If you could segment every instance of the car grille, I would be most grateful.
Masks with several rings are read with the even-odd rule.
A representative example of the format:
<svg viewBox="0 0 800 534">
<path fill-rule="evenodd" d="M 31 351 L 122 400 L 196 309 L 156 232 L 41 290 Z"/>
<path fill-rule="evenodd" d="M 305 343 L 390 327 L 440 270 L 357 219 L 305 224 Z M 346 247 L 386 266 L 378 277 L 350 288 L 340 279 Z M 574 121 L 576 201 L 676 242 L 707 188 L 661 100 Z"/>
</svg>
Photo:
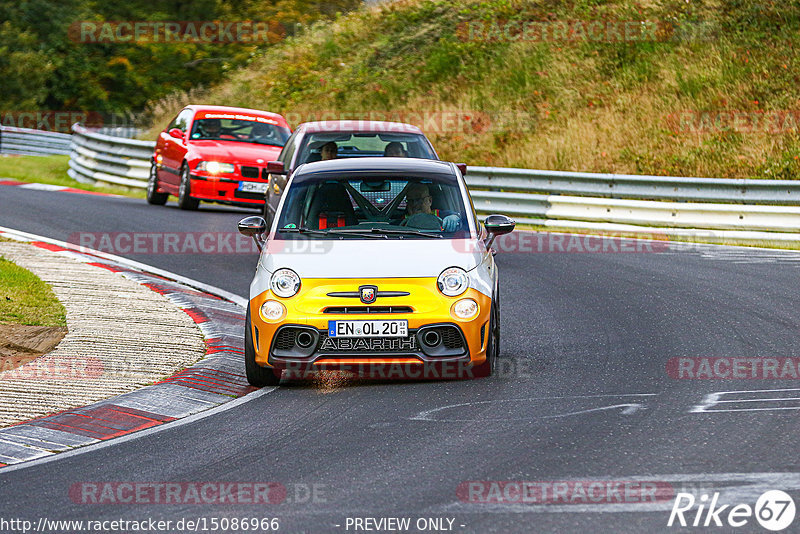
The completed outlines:
<svg viewBox="0 0 800 534">
<path fill-rule="evenodd" d="M 258 178 L 260 173 L 259 167 L 243 166 L 241 168 L 241 175 L 246 178 Z"/>
<path fill-rule="evenodd" d="M 330 314 L 393 314 L 412 313 L 413 311 L 411 307 L 405 306 L 343 306 L 339 307 L 329 307 L 325 308 L 323 313 Z"/>
</svg>

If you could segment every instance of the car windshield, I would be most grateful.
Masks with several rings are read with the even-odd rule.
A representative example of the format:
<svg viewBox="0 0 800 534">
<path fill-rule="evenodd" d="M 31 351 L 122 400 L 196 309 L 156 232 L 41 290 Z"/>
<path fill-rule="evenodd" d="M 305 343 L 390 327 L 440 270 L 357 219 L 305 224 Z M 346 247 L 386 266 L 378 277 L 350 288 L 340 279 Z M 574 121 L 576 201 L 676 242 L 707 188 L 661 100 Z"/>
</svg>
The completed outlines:
<svg viewBox="0 0 800 534">
<path fill-rule="evenodd" d="M 463 238 L 470 236 L 468 219 L 458 182 L 453 178 L 380 178 L 327 177 L 323 179 L 306 179 L 292 184 L 287 191 L 277 225 L 276 239 L 293 239 L 299 236 L 327 239 L 358 239 L 373 238 L 398 239 Z"/>
<path fill-rule="evenodd" d="M 306 136 L 297 160 L 297 165 L 326 159 L 383 156 L 408 157 L 426 159 L 438 159 L 424 136 L 420 134 L 367 132 L 360 133 L 326 132 L 324 133 L 313 133 Z"/>
<path fill-rule="evenodd" d="M 242 142 L 275 146 L 284 146 L 290 135 L 289 129 L 281 126 L 256 120 L 205 118 L 194 121 L 190 138 L 194 140 L 218 140 Z"/>
</svg>

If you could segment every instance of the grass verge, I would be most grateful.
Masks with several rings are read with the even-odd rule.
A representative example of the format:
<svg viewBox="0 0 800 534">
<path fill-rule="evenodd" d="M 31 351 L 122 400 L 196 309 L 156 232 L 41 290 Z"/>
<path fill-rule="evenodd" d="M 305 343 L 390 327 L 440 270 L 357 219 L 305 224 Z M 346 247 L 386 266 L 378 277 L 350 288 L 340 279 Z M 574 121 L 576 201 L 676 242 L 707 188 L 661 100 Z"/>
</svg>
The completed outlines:
<svg viewBox="0 0 800 534">
<path fill-rule="evenodd" d="M 58 301 L 49 285 L 30 272 L 5 259 L 0 256 L 0 324 L 17 324 L 35 326 L 44 326 L 61 327 L 66 326 L 66 312 L 62 304 Z"/>
<path fill-rule="evenodd" d="M 63 155 L 54 155 L 52 156 L 0 156 L 0 179 L 11 179 L 24 182 L 48 184 L 69 187 L 88 191 L 114 194 L 136 198 L 145 198 L 145 190 L 136 190 L 122 187 L 98 186 L 77 182 L 67 175 L 69 156 Z"/>
</svg>

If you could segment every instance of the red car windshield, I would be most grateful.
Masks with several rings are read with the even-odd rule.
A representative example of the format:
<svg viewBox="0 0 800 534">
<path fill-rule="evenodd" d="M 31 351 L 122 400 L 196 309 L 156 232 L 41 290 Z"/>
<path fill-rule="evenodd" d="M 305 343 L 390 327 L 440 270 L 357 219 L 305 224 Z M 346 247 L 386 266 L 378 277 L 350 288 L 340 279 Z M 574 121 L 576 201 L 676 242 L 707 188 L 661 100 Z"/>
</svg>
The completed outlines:
<svg viewBox="0 0 800 534">
<path fill-rule="evenodd" d="M 243 142 L 276 146 L 284 146 L 290 135 L 289 129 L 281 126 L 260 122 L 238 119 L 224 119 L 209 118 L 194 120 L 190 140 L 217 140 Z"/>
</svg>

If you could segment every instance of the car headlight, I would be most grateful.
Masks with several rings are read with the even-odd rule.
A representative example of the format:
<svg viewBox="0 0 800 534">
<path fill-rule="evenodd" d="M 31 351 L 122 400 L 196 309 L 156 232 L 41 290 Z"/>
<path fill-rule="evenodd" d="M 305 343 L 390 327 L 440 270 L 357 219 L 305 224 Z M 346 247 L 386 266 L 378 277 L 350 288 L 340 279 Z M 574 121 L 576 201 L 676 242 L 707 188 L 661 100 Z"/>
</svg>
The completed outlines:
<svg viewBox="0 0 800 534">
<path fill-rule="evenodd" d="M 267 300 L 262 305 L 260 309 L 261 317 L 266 321 L 278 321 L 286 314 L 286 308 L 280 302 L 272 300 Z"/>
<path fill-rule="evenodd" d="M 479 306 L 475 300 L 468 298 L 457 301 L 452 308 L 452 312 L 458 319 L 470 319 L 476 316 L 479 311 Z"/>
<path fill-rule="evenodd" d="M 273 293 L 278 296 L 284 298 L 292 297 L 299 291 L 301 284 L 300 278 L 293 270 L 284 268 L 275 271 L 272 276 L 270 282 L 270 286 Z"/>
<path fill-rule="evenodd" d="M 456 296 L 462 294 L 468 287 L 469 282 L 467 272 L 458 267 L 452 267 L 445 270 L 438 276 L 437 285 L 441 293 L 447 296 Z"/>
<path fill-rule="evenodd" d="M 235 172 L 235 165 L 228 163 L 223 163 L 215 161 L 202 161 L 197 165 L 196 170 L 200 171 L 204 171 L 213 174 L 230 174 Z"/>
</svg>

